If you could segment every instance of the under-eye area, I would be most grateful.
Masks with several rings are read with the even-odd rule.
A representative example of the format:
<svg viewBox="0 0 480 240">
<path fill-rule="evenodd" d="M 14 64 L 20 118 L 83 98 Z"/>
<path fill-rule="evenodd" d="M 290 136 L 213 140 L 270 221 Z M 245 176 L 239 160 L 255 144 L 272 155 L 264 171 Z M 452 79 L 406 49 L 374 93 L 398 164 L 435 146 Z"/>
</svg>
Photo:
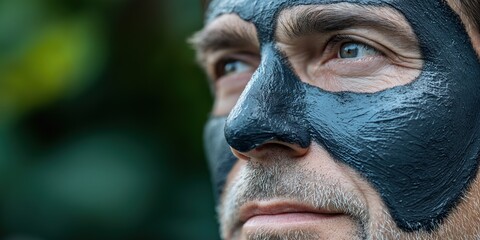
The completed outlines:
<svg viewBox="0 0 480 240">
<path fill-rule="evenodd" d="M 336 92 L 345 91 L 371 93 L 410 83 L 420 74 L 423 62 L 418 42 L 413 31 L 403 15 L 391 8 L 341 3 L 337 4 L 317 6 L 299 6 L 284 10 L 279 16 L 276 32 L 277 45 L 289 60 L 295 71 L 302 81 L 328 91 Z"/>
</svg>

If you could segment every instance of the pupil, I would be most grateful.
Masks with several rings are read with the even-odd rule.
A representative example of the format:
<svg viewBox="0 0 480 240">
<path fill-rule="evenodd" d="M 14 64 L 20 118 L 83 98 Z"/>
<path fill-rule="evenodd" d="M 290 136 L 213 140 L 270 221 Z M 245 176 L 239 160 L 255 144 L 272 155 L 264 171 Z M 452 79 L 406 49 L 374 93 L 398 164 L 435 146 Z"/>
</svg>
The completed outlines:
<svg viewBox="0 0 480 240">
<path fill-rule="evenodd" d="M 231 73 L 235 71 L 236 71 L 236 63 L 234 62 L 229 62 L 231 63 L 227 63 L 225 66 L 225 73 Z"/>
<path fill-rule="evenodd" d="M 343 58 L 354 58 L 358 56 L 359 49 L 358 48 L 355 44 L 348 44 L 344 46 L 342 51 L 341 52 L 340 56 Z"/>
</svg>

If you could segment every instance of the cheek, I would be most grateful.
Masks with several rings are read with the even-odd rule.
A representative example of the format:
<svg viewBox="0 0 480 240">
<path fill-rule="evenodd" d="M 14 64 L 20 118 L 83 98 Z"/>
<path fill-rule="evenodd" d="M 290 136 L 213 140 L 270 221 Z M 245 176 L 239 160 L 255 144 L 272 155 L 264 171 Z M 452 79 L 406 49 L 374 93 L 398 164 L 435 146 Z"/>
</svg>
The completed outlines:
<svg viewBox="0 0 480 240">
<path fill-rule="evenodd" d="M 228 191 L 228 190 L 232 185 L 234 181 L 234 179 L 236 179 L 243 168 L 245 167 L 246 163 L 245 161 L 240 161 L 238 159 L 228 174 L 226 179 L 225 186 L 223 190 L 223 193 L 229 192 Z M 222 201 L 223 201 L 225 194 L 223 194 L 221 197 Z"/>
</svg>

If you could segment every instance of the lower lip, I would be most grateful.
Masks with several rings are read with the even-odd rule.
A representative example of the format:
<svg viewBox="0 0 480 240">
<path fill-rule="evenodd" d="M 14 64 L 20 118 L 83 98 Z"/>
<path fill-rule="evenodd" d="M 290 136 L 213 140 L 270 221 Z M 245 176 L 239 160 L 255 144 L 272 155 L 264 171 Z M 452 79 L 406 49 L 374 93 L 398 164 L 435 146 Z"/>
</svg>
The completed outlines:
<svg viewBox="0 0 480 240">
<path fill-rule="evenodd" d="M 345 215 L 339 214 L 328 214 L 306 213 L 282 213 L 284 214 L 266 215 L 258 215 L 251 218 L 246 221 L 243 226 L 246 227 L 260 227 L 264 226 L 277 227 L 282 227 L 286 225 L 290 226 L 298 224 L 298 225 L 316 223 L 323 221 L 328 221 L 336 219 L 341 217 Z"/>
</svg>

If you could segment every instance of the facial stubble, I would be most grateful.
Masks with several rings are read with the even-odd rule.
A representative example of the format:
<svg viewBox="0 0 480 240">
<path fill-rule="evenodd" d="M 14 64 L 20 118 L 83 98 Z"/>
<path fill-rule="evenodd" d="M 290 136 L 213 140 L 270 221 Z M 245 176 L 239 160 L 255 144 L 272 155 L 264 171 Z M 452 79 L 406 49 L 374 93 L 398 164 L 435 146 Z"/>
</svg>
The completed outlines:
<svg viewBox="0 0 480 240">
<path fill-rule="evenodd" d="M 320 173 L 309 169 L 304 164 L 281 158 L 264 163 L 249 161 L 228 187 L 219 209 L 222 237 L 232 239 L 239 239 L 241 232 L 242 223 L 238 219 L 240 207 L 249 202 L 270 200 L 277 199 L 293 201 L 312 206 L 316 209 L 323 209 L 329 211 L 340 211 L 352 219 L 356 228 L 352 233 L 352 239 L 366 239 L 366 228 L 369 218 L 366 205 L 357 194 L 347 189 L 338 182 Z M 300 230 L 288 229 L 277 231 L 260 229 L 250 235 L 246 239 L 258 240 L 267 239 L 321 239 L 320 234 L 312 230 Z"/>
</svg>

